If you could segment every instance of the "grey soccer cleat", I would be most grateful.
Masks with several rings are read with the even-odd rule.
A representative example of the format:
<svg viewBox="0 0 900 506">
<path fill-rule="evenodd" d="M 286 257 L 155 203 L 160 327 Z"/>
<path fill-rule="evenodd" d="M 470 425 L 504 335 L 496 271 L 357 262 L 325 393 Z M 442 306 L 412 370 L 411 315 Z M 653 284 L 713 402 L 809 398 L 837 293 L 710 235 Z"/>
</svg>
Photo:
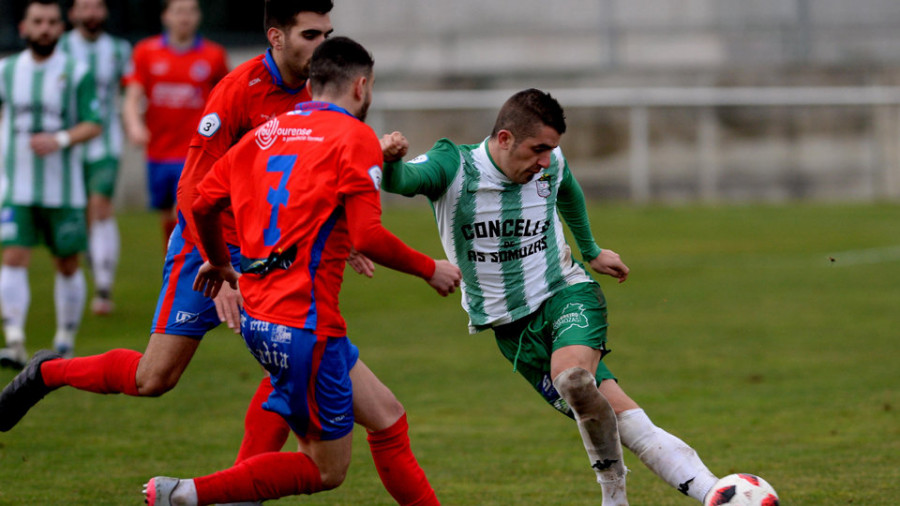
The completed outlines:
<svg viewBox="0 0 900 506">
<path fill-rule="evenodd" d="M 172 506 L 171 496 L 174 490 L 178 485 L 180 481 L 178 478 L 166 477 L 160 475 L 149 480 L 144 486 L 142 492 L 145 497 L 145 503 L 149 506 Z"/>
<path fill-rule="evenodd" d="M 28 411 L 34 405 L 52 390 L 45 384 L 41 375 L 41 365 L 47 361 L 61 358 L 59 354 L 48 350 L 40 350 L 32 358 L 25 367 L 0 393 L 0 431 L 7 431 L 14 427 Z"/>
</svg>

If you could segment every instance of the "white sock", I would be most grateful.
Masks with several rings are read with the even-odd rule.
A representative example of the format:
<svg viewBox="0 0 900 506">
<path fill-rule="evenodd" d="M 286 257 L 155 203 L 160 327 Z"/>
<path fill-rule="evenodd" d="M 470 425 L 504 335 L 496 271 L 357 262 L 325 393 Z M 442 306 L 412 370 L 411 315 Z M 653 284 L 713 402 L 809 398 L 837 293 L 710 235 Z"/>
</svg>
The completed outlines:
<svg viewBox="0 0 900 506">
<path fill-rule="evenodd" d="M 173 490 L 170 498 L 172 506 L 197 506 L 198 503 L 196 487 L 193 479 L 181 479 Z"/>
<path fill-rule="evenodd" d="M 89 243 L 91 264 L 96 290 L 100 293 L 108 295 L 111 291 L 119 259 L 120 241 L 117 223 L 113 216 L 104 220 L 97 221 L 91 224 Z"/>
<path fill-rule="evenodd" d="M 57 271 L 55 281 L 54 299 L 56 308 L 57 330 L 55 341 L 64 343 L 73 346 L 75 334 L 80 326 L 85 304 L 86 294 L 86 284 L 83 272 L 79 269 L 74 273 L 67 277 Z"/>
<path fill-rule="evenodd" d="M 622 444 L 635 454 L 648 468 L 673 487 L 685 494 L 701 502 L 718 479 L 703 463 L 695 450 L 678 438 L 653 424 L 643 409 L 632 409 L 618 414 L 618 428 Z"/>
<path fill-rule="evenodd" d="M 27 268 L 23 267 L 16 267 L 3 265 L 0 269 L 0 314 L 2 318 L 7 346 L 24 346 L 25 337 L 24 332 L 25 323 L 30 303 L 30 289 Z"/>
<path fill-rule="evenodd" d="M 593 375 L 583 368 L 573 367 L 562 372 L 552 382 L 556 389 L 573 410 L 583 443 L 602 490 L 602 506 L 627 506 L 626 479 L 627 469 L 624 464 L 618 432 L 616 415 L 606 398 L 599 392 Z"/>
</svg>

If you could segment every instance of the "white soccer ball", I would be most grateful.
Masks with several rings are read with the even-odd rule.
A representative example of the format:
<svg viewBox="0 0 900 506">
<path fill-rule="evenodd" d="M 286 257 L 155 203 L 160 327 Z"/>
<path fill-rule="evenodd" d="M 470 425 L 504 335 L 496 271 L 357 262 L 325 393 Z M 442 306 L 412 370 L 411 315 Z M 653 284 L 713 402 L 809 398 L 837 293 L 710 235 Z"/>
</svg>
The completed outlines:
<svg viewBox="0 0 900 506">
<path fill-rule="evenodd" d="M 704 506 L 721 506 L 725 505 L 742 506 L 779 506 L 779 498 L 773 487 L 763 479 L 755 475 L 744 473 L 727 475 L 717 481 L 705 499 Z"/>
</svg>

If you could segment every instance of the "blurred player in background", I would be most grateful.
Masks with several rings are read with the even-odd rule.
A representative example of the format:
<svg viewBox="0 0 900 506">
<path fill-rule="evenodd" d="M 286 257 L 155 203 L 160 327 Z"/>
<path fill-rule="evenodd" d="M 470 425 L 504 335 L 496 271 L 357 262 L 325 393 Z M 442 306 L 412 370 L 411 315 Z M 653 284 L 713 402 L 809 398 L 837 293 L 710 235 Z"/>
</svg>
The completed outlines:
<svg viewBox="0 0 900 506">
<path fill-rule="evenodd" d="M 323 41 L 312 58 L 309 80 L 313 101 L 301 104 L 299 110 L 278 116 L 247 135 L 216 164 L 198 186 L 199 196 L 193 207 L 199 238 L 210 260 L 199 271 L 194 287 L 213 297 L 224 281 L 236 288 L 239 275 L 245 300 L 241 326 L 244 339 L 253 356 L 269 371 L 275 388 L 265 406 L 285 418 L 301 440 L 300 453 L 267 452 L 254 456 L 224 471 L 197 479 L 152 478 L 145 487 L 148 505 L 202 505 L 233 501 L 261 500 L 333 489 L 342 483 L 350 462 L 354 418 L 351 370 L 356 367 L 359 351 L 350 341 L 337 302 L 350 245 L 381 264 L 424 279 L 441 295 L 452 293 L 462 277 L 459 269 L 445 260 L 436 261 L 409 247 L 381 226 L 380 191 L 382 154 L 377 136 L 363 121 L 372 99 L 373 59 L 362 46 L 348 38 L 339 37 Z M 223 237 L 220 213 L 229 206 L 233 211 L 240 243 L 240 276 L 232 265 L 232 254 Z"/>
<path fill-rule="evenodd" d="M 124 76 L 130 73 L 131 47 L 128 42 L 105 32 L 104 27 L 108 14 L 105 0 L 74 0 L 69 11 L 69 18 L 75 29 L 64 34 L 60 42 L 60 48 L 75 59 L 87 64 L 95 79 L 103 134 L 85 143 L 84 152 L 84 167 L 88 197 L 87 213 L 89 236 L 89 257 L 94 279 L 95 294 L 91 304 L 92 312 L 102 315 L 109 314 L 113 308 L 111 296 L 120 249 L 119 233 L 114 215 L 113 198 L 122 150 L 122 127 L 120 117 L 119 97 Z"/>
<path fill-rule="evenodd" d="M 123 116 L 126 133 L 130 141 L 137 146 L 146 146 L 148 187 L 151 206 L 161 212 L 164 241 L 168 240 L 176 220 L 174 212 L 176 190 L 191 138 L 195 132 L 208 96 L 213 88 L 228 72 L 227 56 L 224 48 L 198 35 L 201 13 L 198 0 L 164 0 L 162 17 L 164 33 L 139 42 L 134 48 L 132 73 L 128 76 L 123 107 Z M 141 112 L 144 102 L 147 110 Z"/>
<path fill-rule="evenodd" d="M 135 396 L 160 396 L 176 386 L 205 334 L 223 321 L 239 333 L 241 294 L 225 285 L 214 301 L 191 289 L 193 281 L 203 263 L 190 206 L 197 197 L 196 185 L 210 170 L 213 164 L 249 131 L 281 113 L 291 111 L 311 98 L 306 84 L 312 52 L 332 33 L 331 0 L 266 0 L 265 22 L 270 49 L 236 68 L 214 89 L 192 141 L 178 191 L 179 219 L 168 248 L 163 284 L 145 353 L 120 348 L 100 355 L 57 361 L 51 353 L 38 356 L 0 394 L 0 431 L 8 431 L 47 393 L 63 385 L 99 393 L 122 393 Z M 411 449 L 405 407 L 360 359 L 351 372 L 354 392 L 354 414 L 356 422 L 365 427 L 372 456 L 384 487 L 399 504 L 432 505 L 439 501 Z M 245 420 L 245 433 L 237 458 L 239 462 L 259 453 L 281 449 L 291 431 L 283 418 L 261 407 L 273 390 L 267 374 L 249 405 Z M 230 211 L 223 212 L 224 238 L 237 256 L 237 236 Z M 350 263 L 357 272 L 371 276 L 373 266 L 363 255 L 350 255 Z"/>
<path fill-rule="evenodd" d="M 501 352 L 547 402 L 576 421 L 593 468 L 602 487 L 604 506 L 627 506 L 622 444 L 635 453 L 651 470 L 681 492 L 701 502 L 717 480 L 690 446 L 652 423 L 643 410 L 625 393 L 602 360 L 607 351 L 607 309 L 603 292 L 581 264 L 576 262 L 566 241 L 559 215 L 566 220 L 584 260 L 594 271 L 625 281 L 630 271 L 614 251 L 599 248 L 590 229 L 583 192 L 570 171 L 558 142 L 566 129 L 564 112 L 556 100 L 540 90 L 530 89 L 515 94 L 501 108 L 491 135 L 480 144 L 459 145 L 442 138 L 430 151 L 404 164 L 400 160 L 409 146 L 400 132 L 382 138 L 385 155 L 384 190 L 410 196 L 422 193 L 431 201 L 445 253 L 463 271 L 463 306 L 470 318 L 470 333 L 492 328 Z"/>
<path fill-rule="evenodd" d="M 73 353 L 75 336 L 81 322 L 86 296 L 86 283 L 79 265 L 79 253 L 85 250 L 87 235 L 85 216 L 86 195 L 80 145 L 101 133 L 93 78 L 87 66 L 55 48 L 64 30 L 61 8 L 55 0 L 30 0 L 19 28 L 28 48 L 0 61 L 0 101 L 3 111 L 0 123 L 0 165 L 2 169 L 0 223 L 0 241 L 3 247 L 0 271 L 0 308 L 7 348 L 0 350 L 0 365 L 22 368 L 28 359 L 25 343 L 25 322 L 30 303 L 28 272 L 32 248 L 42 242 L 49 247 L 57 271 L 54 292 L 57 322 L 54 346 L 58 353 L 69 356 Z"/>
</svg>

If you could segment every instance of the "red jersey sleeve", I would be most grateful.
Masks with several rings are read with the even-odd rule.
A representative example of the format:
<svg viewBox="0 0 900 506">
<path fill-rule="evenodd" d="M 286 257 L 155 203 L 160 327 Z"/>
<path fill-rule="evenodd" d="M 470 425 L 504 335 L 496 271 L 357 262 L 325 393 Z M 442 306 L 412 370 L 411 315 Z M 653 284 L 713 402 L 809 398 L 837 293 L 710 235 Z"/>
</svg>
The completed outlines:
<svg viewBox="0 0 900 506">
<path fill-rule="evenodd" d="M 210 169 L 196 186 L 196 197 L 193 202 L 192 211 L 205 211 L 213 207 L 222 207 L 230 202 L 230 180 L 231 168 L 235 155 L 236 151 L 221 158 L 213 164 Z"/>
<path fill-rule="evenodd" d="M 434 274 L 435 266 L 434 260 L 408 246 L 381 225 L 380 189 L 383 155 L 378 140 L 373 131 L 362 123 L 358 123 L 357 128 L 349 129 L 344 149 L 341 154 L 340 169 L 338 184 L 338 195 L 344 206 L 348 224 L 348 231 L 354 248 L 374 261 L 389 268 L 428 279 Z"/>
<path fill-rule="evenodd" d="M 248 128 L 244 110 L 241 106 L 242 100 L 238 100 L 234 91 L 237 80 L 230 77 L 221 81 L 213 90 L 208 100 L 196 133 L 193 135 L 177 190 L 177 200 L 187 225 L 187 238 L 197 238 L 191 207 L 197 196 L 196 187 L 210 171 L 216 161 L 220 159 Z"/>
<path fill-rule="evenodd" d="M 381 212 L 379 192 L 366 192 L 350 195 L 346 198 L 345 209 L 349 236 L 355 249 L 377 263 L 389 268 L 428 280 L 434 275 L 435 261 L 428 256 L 411 248 L 381 225 Z"/>
<path fill-rule="evenodd" d="M 340 169 L 337 192 L 340 199 L 344 199 L 347 195 L 366 192 L 379 192 L 381 183 L 383 156 L 378 138 L 370 128 L 359 121 L 354 128 L 349 129 L 345 135 L 346 141 L 340 155 L 339 165 Z"/>
</svg>

